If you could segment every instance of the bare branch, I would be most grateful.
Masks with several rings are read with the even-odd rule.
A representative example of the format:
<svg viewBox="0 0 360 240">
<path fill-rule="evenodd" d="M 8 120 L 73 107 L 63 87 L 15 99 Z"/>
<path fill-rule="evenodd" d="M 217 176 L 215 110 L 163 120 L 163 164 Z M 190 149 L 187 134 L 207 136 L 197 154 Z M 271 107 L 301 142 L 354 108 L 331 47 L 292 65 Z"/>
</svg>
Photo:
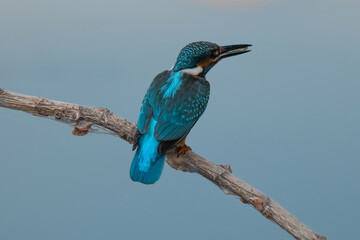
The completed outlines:
<svg viewBox="0 0 360 240">
<path fill-rule="evenodd" d="M 233 175 L 229 165 L 217 165 L 209 161 L 197 154 L 190 151 L 178 158 L 174 150 L 170 150 L 167 154 L 167 163 L 173 168 L 181 171 L 198 173 L 215 184 L 226 194 L 238 196 L 243 203 L 250 204 L 264 216 L 277 224 L 296 239 L 317 240 L 325 240 L 327 237 L 318 235 L 302 223 L 283 208 L 276 202 L 260 191 Z M 73 135 L 83 136 L 89 132 L 97 132 L 97 128 L 104 129 L 106 134 L 115 134 L 131 144 L 134 140 L 134 135 L 136 131 L 136 124 L 117 116 L 105 108 L 96 108 L 50 100 L 43 98 L 19 94 L 0 89 L 0 107 L 4 107 L 29 113 L 38 116 L 49 118 L 69 124 L 74 126 Z"/>
</svg>

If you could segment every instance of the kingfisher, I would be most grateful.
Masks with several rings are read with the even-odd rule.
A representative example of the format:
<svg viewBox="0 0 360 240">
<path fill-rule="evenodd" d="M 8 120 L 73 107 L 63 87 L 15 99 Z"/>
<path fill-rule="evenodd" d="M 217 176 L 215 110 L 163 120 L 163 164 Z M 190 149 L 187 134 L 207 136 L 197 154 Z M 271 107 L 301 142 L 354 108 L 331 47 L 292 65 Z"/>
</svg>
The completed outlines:
<svg viewBox="0 0 360 240">
<path fill-rule="evenodd" d="M 206 79 L 206 75 L 211 68 L 222 59 L 228 57 L 237 55 L 249 52 L 250 44 L 242 44 L 222 46 L 206 41 L 199 41 L 188 44 L 180 51 L 175 64 L 170 70 L 166 70 L 160 73 L 154 78 L 147 91 L 143 100 L 137 123 L 137 128 L 133 148 L 136 152 L 131 164 L 130 173 L 131 180 L 147 184 L 153 184 L 160 178 L 164 165 L 166 152 L 170 149 L 176 146 L 177 156 L 183 154 L 192 149 L 185 144 L 185 140 L 190 131 L 206 109 L 209 98 L 210 90 L 210 84 Z"/>
</svg>

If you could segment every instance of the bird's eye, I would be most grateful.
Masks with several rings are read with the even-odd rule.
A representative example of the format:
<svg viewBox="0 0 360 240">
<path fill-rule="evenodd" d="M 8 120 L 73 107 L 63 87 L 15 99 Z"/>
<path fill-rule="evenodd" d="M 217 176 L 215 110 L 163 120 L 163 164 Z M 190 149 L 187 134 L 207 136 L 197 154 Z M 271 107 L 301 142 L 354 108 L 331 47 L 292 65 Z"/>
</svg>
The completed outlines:
<svg viewBox="0 0 360 240">
<path fill-rule="evenodd" d="M 219 51 L 217 50 L 215 50 L 211 52 L 210 57 L 213 58 L 217 57 L 217 56 L 219 53 Z"/>
</svg>

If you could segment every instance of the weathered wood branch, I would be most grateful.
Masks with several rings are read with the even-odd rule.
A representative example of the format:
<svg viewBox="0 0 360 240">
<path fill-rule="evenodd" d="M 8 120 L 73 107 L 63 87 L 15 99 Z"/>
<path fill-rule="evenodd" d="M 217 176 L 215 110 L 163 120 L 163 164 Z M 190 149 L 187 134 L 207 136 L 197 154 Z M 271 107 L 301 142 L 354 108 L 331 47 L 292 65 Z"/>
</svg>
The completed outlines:
<svg viewBox="0 0 360 240">
<path fill-rule="evenodd" d="M 264 216 L 279 225 L 296 239 L 317 240 L 326 238 L 315 233 L 288 212 L 276 202 L 263 193 L 232 174 L 230 166 L 226 165 L 217 165 L 207 160 L 194 152 L 190 151 L 178 158 L 174 150 L 167 152 L 167 162 L 172 168 L 186 172 L 194 172 L 199 174 L 206 178 L 215 184 L 226 194 L 238 196 L 243 203 L 250 204 Z M 0 107 L 3 107 L 26 112 L 38 116 L 50 118 L 55 120 L 74 125 L 73 134 L 82 136 L 90 132 L 96 132 L 99 128 L 105 130 L 105 133 L 117 135 L 131 144 L 134 140 L 134 135 L 136 131 L 136 124 L 130 122 L 123 118 L 117 116 L 105 108 L 96 108 L 50 100 L 44 98 L 18 94 L 0 89 Z"/>
</svg>

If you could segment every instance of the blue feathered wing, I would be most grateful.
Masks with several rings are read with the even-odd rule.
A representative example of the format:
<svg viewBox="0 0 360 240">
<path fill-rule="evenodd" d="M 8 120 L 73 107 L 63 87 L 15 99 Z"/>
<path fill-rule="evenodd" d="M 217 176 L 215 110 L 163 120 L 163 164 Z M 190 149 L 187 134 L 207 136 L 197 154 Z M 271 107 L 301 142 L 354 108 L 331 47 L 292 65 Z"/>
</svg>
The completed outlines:
<svg viewBox="0 0 360 240">
<path fill-rule="evenodd" d="M 183 82 L 178 92 L 171 99 L 167 99 L 167 101 L 163 106 L 162 112 L 160 113 L 157 124 L 155 128 L 155 138 L 161 142 L 159 148 L 160 152 L 165 152 L 170 148 L 172 144 L 166 144 L 169 142 L 175 144 L 188 134 L 205 110 L 208 102 L 210 90 L 210 85 L 205 79 L 186 74 L 182 75 Z"/>
<path fill-rule="evenodd" d="M 164 86 L 169 78 L 172 77 L 173 72 L 166 71 L 156 76 L 149 88 L 145 96 L 138 121 L 138 138 L 135 142 L 134 147 L 138 147 L 131 166 L 130 175 L 133 180 L 149 184 L 156 182 L 160 177 L 164 164 L 166 151 L 172 147 L 190 132 L 191 129 L 205 110 L 209 98 L 210 86 L 208 82 L 203 78 L 198 77 L 186 74 L 180 74 L 181 85 L 174 95 L 170 95 L 164 97 Z"/>
</svg>

